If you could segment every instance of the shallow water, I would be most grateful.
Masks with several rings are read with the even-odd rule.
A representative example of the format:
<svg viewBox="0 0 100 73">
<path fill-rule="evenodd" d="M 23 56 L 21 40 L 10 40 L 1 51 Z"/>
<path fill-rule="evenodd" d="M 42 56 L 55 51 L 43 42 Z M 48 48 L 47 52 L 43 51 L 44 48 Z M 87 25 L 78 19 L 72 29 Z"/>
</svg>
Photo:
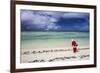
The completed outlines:
<svg viewBox="0 0 100 73">
<path fill-rule="evenodd" d="M 21 32 L 21 49 L 36 49 L 40 48 L 38 49 L 43 48 L 51 48 L 66 47 L 71 47 L 71 40 L 74 39 L 77 41 L 78 45 L 78 47 L 82 47 L 80 46 L 85 47 L 89 47 L 89 32 Z"/>
</svg>

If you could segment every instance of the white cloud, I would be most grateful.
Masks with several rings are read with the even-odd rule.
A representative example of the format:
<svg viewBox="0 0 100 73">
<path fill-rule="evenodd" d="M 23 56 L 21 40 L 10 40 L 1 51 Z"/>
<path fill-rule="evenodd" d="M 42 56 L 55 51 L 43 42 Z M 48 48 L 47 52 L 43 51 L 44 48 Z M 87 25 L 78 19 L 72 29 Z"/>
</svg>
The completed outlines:
<svg viewBox="0 0 100 73">
<path fill-rule="evenodd" d="M 21 11 L 21 20 L 24 21 L 32 20 L 33 16 L 33 12 L 31 11 Z"/>
<path fill-rule="evenodd" d="M 39 28 L 43 28 L 47 30 L 53 29 L 57 29 L 58 27 L 56 24 L 56 23 L 58 20 L 58 18 L 54 17 L 53 17 L 55 13 L 53 12 L 43 12 L 37 11 L 36 13 L 32 11 L 22 11 L 21 16 L 22 21 L 30 21 L 28 22 L 32 24 L 36 27 Z"/>
<path fill-rule="evenodd" d="M 50 30 L 51 29 L 55 30 L 60 28 L 61 27 L 54 25 L 56 24 L 51 23 L 50 26 L 49 24 L 45 30 Z"/>
<path fill-rule="evenodd" d="M 69 12 L 71 13 L 67 12 L 69 13 L 64 13 L 62 17 L 67 18 L 78 18 L 86 16 L 86 14 L 84 13 L 73 13 Z"/>
</svg>

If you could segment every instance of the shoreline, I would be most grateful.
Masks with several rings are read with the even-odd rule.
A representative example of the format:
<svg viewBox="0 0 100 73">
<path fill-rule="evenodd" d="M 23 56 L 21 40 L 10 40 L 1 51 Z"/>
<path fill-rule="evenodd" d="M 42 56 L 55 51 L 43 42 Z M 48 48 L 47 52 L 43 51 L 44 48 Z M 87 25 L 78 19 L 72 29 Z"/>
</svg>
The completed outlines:
<svg viewBox="0 0 100 73">
<path fill-rule="evenodd" d="M 22 55 L 34 54 L 41 53 L 39 54 L 43 53 L 54 52 L 59 52 L 68 51 L 72 51 L 72 49 L 56 49 L 52 50 L 54 49 L 47 50 L 43 49 L 44 50 L 35 50 L 31 49 L 27 50 L 23 49 L 21 52 L 21 56 Z M 78 50 L 86 50 L 90 48 L 88 48 L 78 48 Z"/>
<path fill-rule="evenodd" d="M 56 49 L 46 49 L 48 50 L 44 49 L 39 49 L 41 50 L 37 49 L 33 50 L 34 49 L 29 49 L 25 50 L 27 49 L 22 49 L 21 52 L 21 63 L 29 63 L 44 62 L 49 62 L 64 61 L 70 61 L 85 60 L 89 60 L 89 55 L 90 57 L 89 52 L 89 48 L 78 48 L 78 52 L 74 53 L 73 53 L 72 49 L 58 48 Z"/>
</svg>

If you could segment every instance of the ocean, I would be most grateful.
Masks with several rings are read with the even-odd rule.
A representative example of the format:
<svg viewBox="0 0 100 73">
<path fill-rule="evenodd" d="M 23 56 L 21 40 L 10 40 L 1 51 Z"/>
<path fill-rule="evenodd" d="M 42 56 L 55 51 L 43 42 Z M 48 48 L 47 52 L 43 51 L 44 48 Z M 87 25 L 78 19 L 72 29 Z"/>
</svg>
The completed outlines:
<svg viewBox="0 0 100 73">
<path fill-rule="evenodd" d="M 78 47 L 81 48 L 81 47 L 85 48 L 89 48 L 89 32 L 21 32 L 21 49 L 36 49 L 45 48 L 43 49 L 52 48 L 64 48 L 62 47 L 70 48 L 71 47 L 71 43 L 72 39 L 76 40 L 78 44 Z"/>
</svg>

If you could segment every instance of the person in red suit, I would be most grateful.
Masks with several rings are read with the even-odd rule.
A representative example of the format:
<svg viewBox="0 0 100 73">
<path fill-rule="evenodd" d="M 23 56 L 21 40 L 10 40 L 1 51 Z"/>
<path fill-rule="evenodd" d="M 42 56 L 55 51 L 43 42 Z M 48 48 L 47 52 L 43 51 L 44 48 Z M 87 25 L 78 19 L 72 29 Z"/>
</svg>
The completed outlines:
<svg viewBox="0 0 100 73">
<path fill-rule="evenodd" d="M 76 41 L 74 40 L 72 40 L 72 43 L 73 53 L 76 53 L 78 49 L 77 48 L 78 45 Z"/>
</svg>

